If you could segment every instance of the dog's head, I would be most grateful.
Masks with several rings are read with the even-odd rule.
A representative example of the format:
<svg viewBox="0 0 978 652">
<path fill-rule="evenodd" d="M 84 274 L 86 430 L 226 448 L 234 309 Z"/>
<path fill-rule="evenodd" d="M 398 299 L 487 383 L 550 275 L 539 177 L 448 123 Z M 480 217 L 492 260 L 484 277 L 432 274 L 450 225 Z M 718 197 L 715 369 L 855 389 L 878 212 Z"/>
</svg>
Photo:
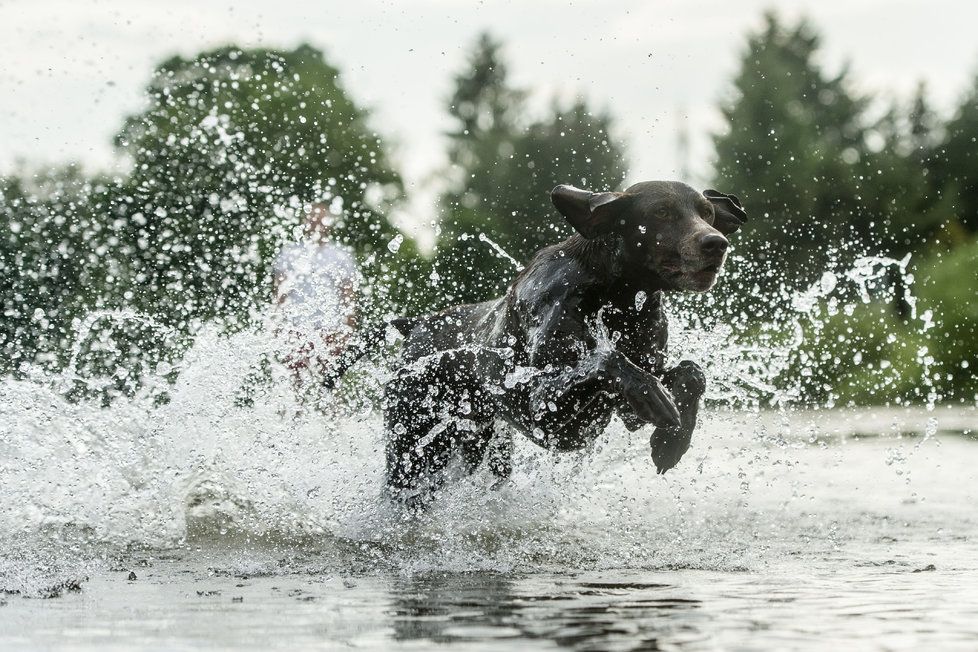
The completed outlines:
<svg viewBox="0 0 978 652">
<path fill-rule="evenodd" d="M 746 213 L 737 197 L 710 190 L 700 193 L 684 183 L 665 181 L 653 181 L 634 184 L 624 192 L 592 192 L 567 185 L 557 186 L 550 195 L 557 209 L 583 237 L 590 239 L 614 233 L 622 238 L 625 265 L 630 269 L 648 270 L 661 278 L 666 288 L 703 292 L 711 288 L 725 259 L 728 243 L 726 236 L 736 232 L 746 220 Z"/>
</svg>

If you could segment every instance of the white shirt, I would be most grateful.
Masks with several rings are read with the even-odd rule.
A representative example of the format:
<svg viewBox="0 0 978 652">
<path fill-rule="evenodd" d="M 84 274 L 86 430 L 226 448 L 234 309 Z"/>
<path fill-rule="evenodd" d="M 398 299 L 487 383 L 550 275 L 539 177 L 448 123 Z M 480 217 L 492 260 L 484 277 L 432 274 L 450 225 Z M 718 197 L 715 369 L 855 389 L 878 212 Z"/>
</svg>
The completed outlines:
<svg viewBox="0 0 978 652">
<path fill-rule="evenodd" d="M 334 330 L 342 327 L 346 318 L 354 310 L 353 297 L 344 297 L 342 288 L 347 287 L 355 290 L 359 284 L 359 275 L 353 255 L 333 243 L 294 242 L 285 245 L 278 254 L 273 269 L 280 280 L 278 290 L 282 308 L 288 320 L 301 329 Z"/>
</svg>

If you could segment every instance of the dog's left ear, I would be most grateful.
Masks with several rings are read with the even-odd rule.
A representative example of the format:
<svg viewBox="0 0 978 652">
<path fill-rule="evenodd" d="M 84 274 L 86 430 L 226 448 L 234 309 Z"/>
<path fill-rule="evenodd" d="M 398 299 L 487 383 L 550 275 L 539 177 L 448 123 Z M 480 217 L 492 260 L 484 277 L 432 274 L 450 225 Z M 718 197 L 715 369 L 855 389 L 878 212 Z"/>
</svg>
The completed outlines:
<svg viewBox="0 0 978 652">
<path fill-rule="evenodd" d="M 558 185 L 551 193 L 551 199 L 555 207 L 580 234 L 586 238 L 591 239 L 612 231 L 622 207 L 622 199 L 626 197 L 625 193 L 613 192 L 595 193 L 568 185 Z"/>
<path fill-rule="evenodd" d="M 715 190 L 709 189 L 703 192 L 704 197 L 713 204 L 715 212 L 714 227 L 723 234 L 728 235 L 737 231 L 747 220 L 747 214 L 740 201 L 735 195 L 727 194 Z"/>
</svg>

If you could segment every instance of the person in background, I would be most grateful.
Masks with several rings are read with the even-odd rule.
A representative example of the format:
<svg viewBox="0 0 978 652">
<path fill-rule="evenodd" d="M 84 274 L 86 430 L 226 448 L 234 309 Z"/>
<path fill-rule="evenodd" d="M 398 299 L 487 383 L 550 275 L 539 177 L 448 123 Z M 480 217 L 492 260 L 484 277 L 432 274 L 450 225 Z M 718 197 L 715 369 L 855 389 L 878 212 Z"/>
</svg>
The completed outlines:
<svg viewBox="0 0 978 652">
<path fill-rule="evenodd" d="M 332 240 L 332 228 L 339 216 L 327 203 L 312 203 L 308 209 L 302 240 L 284 245 L 274 263 L 274 294 L 289 332 L 291 350 L 283 361 L 295 374 L 297 384 L 303 384 L 303 376 L 309 375 L 311 381 L 328 376 L 330 363 L 345 349 L 357 324 L 357 292 L 361 278 L 352 254 Z"/>
</svg>

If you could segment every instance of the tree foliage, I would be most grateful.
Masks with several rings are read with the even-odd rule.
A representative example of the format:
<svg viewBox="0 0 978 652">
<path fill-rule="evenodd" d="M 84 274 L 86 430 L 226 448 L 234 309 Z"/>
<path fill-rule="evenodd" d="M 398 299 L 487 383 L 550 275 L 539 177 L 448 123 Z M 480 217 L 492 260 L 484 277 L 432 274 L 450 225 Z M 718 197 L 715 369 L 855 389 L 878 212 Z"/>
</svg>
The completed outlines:
<svg viewBox="0 0 978 652">
<path fill-rule="evenodd" d="M 935 186 L 946 196 L 955 199 L 955 219 L 951 227 L 952 236 L 959 228 L 969 235 L 978 232 L 978 74 L 976 74 L 969 89 L 965 94 L 955 114 L 945 126 L 943 137 L 935 149 L 929 167 L 933 172 Z"/>
<path fill-rule="evenodd" d="M 847 67 L 832 75 L 819 63 L 820 38 L 810 23 L 803 19 L 789 26 L 770 12 L 761 29 L 749 36 L 730 99 L 721 106 L 727 127 L 715 137 L 716 157 L 714 185 L 742 195 L 753 219 L 738 239 L 759 263 L 756 278 L 761 300 L 778 302 L 774 292 L 806 286 L 828 267 L 845 267 L 857 256 L 871 252 L 901 257 L 910 252 L 927 251 L 934 241 L 958 229 L 958 190 L 974 172 L 942 177 L 950 137 L 941 145 L 939 120 L 928 104 L 923 84 L 907 103 L 891 102 L 888 106 L 852 92 Z M 952 125 L 964 124 L 967 111 L 963 108 Z M 964 163 L 954 169 L 975 170 Z"/>
<path fill-rule="evenodd" d="M 763 28 L 749 37 L 731 99 L 721 108 L 728 128 L 716 137 L 716 187 L 745 196 L 753 220 L 741 237 L 780 268 L 790 270 L 783 278 L 801 275 L 826 263 L 830 252 L 847 240 L 866 235 L 871 219 L 860 210 L 859 163 L 866 154 L 864 114 L 868 100 L 852 93 L 846 68 L 835 74 L 828 74 L 817 64 L 819 38 L 810 24 L 803 20 L 793 27 L 784 25 L 774 13 L 768 13 Z"/>
<path fill-rule="evenodd" d="M 0 324 L 0 370 L 6 373 L 20 369 L 22 365 L 36 362 L 53 363 L 62 358 L 71 345 L 72 321 L 85 310 L 96 307 L 106 290 L 119 282 L 119 225 L 115 219 L 106 219 L 93 208 L 103 208 L 113 182 L 102 179 L 86 179 L 75 166 L 57 168 L 0 179 L 0 300 L 4 314 Z"/>
<path fill-rule="evenodd" d="M 0 373 L 29 374 L 35 364 L 70 368 L 68 376 L 94 394 L 105 388 L 134 392 L 145 369 L 171 368 L 202 323 L 214 322 L 233 329 L 249 323 L 270 301 L 269 265 L 280 244 L 294 236 L 311 201 L 333 202 L 344 213 L 336 236 L 356 250 L 367 281 L 363 296 L 369 319 L 392 313 L 417 314 L 454 303 L 496 297 L 534 252 L 572 232 L 549 203 L 549 191 L 560 182 L 600 190 L 620 188 L 627 170 L 610 115 L 580 100 L 552 103 L 534 116 L 525 90 L 512 85 L 500 42 L 483 34 L 455 79 L 446 105 L 451 122 L 434 266 L 386 218 L 404 190 L 382 139 L 371 129 L 369 112 L 350 97 L 321 51 L 305 45 L 289 51 L 227 47 L 165 61 L 147 85 L 147 107 L 121 125 L 115 143 L 132 164 L 130 172 L 117 178 L 86 174 L 73 166 L 21 171 L 0 180 Z M 978 75 L 949 120 L 931 109 L 923 84 L 909 100 L 884 101 L 854 92 L 847 68 L 829 73 L 820 62 L 820 37 L 807 20 L 788 25 L 772 13 L 749 38 L 730 95 L 721 108 L 727 127 L 716 136 L 715 187 L 742 195 L 752 218 L 735 242 L 748 255 L 717 293 L 681 305 L 708 306 L 735 315 L 773 315 L 828 269 L 845 273 L 852 259 L 865 252 L 913 256 L 918 280 L 918 320 L 932 313 L 926 334 L 908 320 L 902 287 L 885 279 L 874 281 L 870 302 L 825 318 L 821 335 L 800 348 L 792 372 L 803 375 L 809 397 L 855 401 L 919 400 L 931 391 L 965 400 L 974 396 L 975 328 L 978 210 Z M 878 371 L 885 363 L 899 381 L 881 383 Z M 857 348 L 863 365 L 839 372 Z M 917 383 L 925 366 L 933 382 Z"/>
<path fill-rule="evenodd" d="M 379 250 L 398 233 L 385 219 L 382 211 L 401 194 L 400 179 L 390 164 L 378 135 L 367 126 L 367 112 L 352 101 L 340 85 L 338 71 L 326 62 L 321 52 L 305 44 L 290 52 L 225 47 L 188 59 L 173 57 L 158 68 L 146 91 L 151 103 L 145 111 L 129 119 L 115 140 L 135 162 L 124 199 L 138 256 L 132 274 L 142 288 L 140 306 L 188 321 L 235 315 L 268 298 L 268 267 L 275 251 L 301 221 L 304 208 L 316 200 L 340 204 L 344 217 L 336 228 L 337 236 L 363 254 Z"/>
<path fill-rule="evenodd" d="M 626 172 L 623 149 L 613 140 L 610 115 L 590 109 L 582 99 L 562 108 L 556 101 L 543 116 L 535 120 L 527 119 L 526 92 L 511 86 L 499 43 L 484 33 L 477 42 L 465 69 L 455 79 L 455 89 L 448 107 L 455 127 L 448 135 L 451 185 L 441 198 L 442 219 L 440 225 L 437 266 L 446 302 L 482 300 L 500 294 L 515 271 L 514 265 L 494 248 L 493 243 L 522 264 L 541 248 L 572 233 L 550 204 L 549 193 L 556 184 L 569 183 L 601 189 L 618 188 Z"/>
<path fill-rule="evenodd" d="M 401 182 L 378 135 L 368 127 L 369 114 L 344 91 L 337 72 L 316 48 L 301 46 L 291 51 L 224 47 L 187 59 L 175 56 L 157 68 L 147 88 L 148 107 L 126 120 L 114 142 L 132 161 L 131 173 L 120 179 L 88 178 L 74 167 L 10 176 L 0 185 L 0 215 L 6 236 L 0 247 L 5 317 L 0 335 L 10 368 L 39 361 L 73 364 L 117 376 L 131 390 L 139 366 L 176 355 L 200 325 L 212 319 L 236 328 L 271 299 L 270 266 L 278 247 L 296 234 L 311 201 L 331 202 L 343 211 L 335 235 L 362 256 L 367 274 L 387 276 L 416 265 L 417 248 L 408 240 L 395 255 L 385 246 L 399 234 L 387 220 L 387 211 L 402 195 Z M 371 306 L 405 300 L 404 283 L 393 285 L 393 291 L 366 297 Z M 126 314 L 98 314 L 111 308 Z M 369 283 L 368 292 L 382 283 Z"/>
</svg>

